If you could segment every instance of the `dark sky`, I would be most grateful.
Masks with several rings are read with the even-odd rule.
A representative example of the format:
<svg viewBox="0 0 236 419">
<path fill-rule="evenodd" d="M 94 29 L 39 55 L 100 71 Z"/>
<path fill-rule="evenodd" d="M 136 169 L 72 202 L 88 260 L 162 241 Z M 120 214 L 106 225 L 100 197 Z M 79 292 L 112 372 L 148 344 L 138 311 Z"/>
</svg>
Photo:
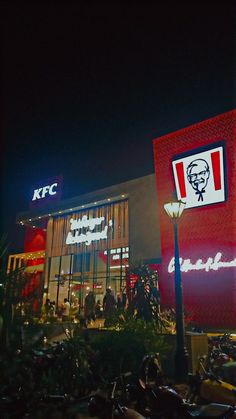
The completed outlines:
<svg viewBox="0 0 236 419">
<path fill-rule="evenodd" d="M 82 1 L 77 4 L 66 1 L 48 5 L 44 2 L 33 4 L 20 2 L 14 3 L 1 2 L 2 56 L 3 128 L 2 132 L 3 146 L 1 165 L 2 230 L 8 233 L 12 248 L 17 248 L 18 244 L 15 238 L 15 216 L 17 212 L 27 210 L 30 190 L 36 181 L 60 174 L 64 176 L 63 198 L 67 198 L 154 172 L 153 160 L 152 139 L 159 136 L 235 108 L 235 32 L 236 24 L 234 2 L 195 1 L 191 2 L 99 2 Z"/>
</svg>

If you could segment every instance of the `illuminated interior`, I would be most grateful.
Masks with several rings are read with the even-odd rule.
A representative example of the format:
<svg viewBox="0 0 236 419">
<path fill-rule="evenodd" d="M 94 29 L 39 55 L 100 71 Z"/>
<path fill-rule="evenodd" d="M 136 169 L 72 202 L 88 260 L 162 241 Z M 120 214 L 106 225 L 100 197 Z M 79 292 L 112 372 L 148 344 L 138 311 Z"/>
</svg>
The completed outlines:
<svg viewBox="0 0 236 419">
<path fill-rule="evenodd" d="M 26 272 L 31 273 L 38 271 L 42 272 L 44 269 L 45 251 L 38 251 L 34 252 L 27 252 L 10 255 L 8 261 L 8 266 L 7 270 L 8 272 L 13 271 L 19 269 L 23 269 L 25 273 Z"/>
</svg>

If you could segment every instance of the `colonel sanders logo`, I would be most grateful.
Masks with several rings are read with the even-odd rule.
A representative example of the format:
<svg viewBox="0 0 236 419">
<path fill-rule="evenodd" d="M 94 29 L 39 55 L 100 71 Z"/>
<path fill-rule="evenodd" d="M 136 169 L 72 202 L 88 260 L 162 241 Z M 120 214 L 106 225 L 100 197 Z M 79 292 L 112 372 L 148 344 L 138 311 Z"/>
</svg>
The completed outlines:
<svg viewBox="0 0 236 419">
<path fill-rule="evenodd" d="M 195 193 L 198 197 L 198 201 L 202 201 L 204 200 L 203 195 L 206 191 L 206 187 L 209 179 L 210 173 L 209 166 L 207 162 L 205 160 L 201 159 L 196 159 L 191 162 L 187 168 L 187 178 L 192 187 L 196 192 Z"/>
<path fill-rule="evenodd" d="M 186 156 L 176 159 L 174 159 L 172 163 L 176 189 L 178 199 L 186 202 L 186 208 L 188 208 L 210 204 L 225 201 L 225 178 L 224 171 L 223 146 L 219 147 L 213 147 L 205 151 L 197 153 L 196 152 Z"/>
</svg>

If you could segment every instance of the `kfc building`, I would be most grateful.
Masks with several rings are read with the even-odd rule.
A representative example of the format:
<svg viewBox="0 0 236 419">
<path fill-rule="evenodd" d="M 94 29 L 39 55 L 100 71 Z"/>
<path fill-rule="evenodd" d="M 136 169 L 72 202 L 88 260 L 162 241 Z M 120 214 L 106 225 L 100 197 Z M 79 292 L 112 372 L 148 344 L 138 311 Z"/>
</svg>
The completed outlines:
<svg viewBox="0 0 236 419">
<path fill-rule="evenodd" d="M 122 292 L 126 284 L 126 269 L 128 265 L 143 262 L 151 264 L 158 264 L 162 308 L 175 306 L 174 277 L 174 244 L 173 225 L 164 210 L 164 204 L 178 198 L 187 204 L 179 222 L 179 244 L 185 313 L 192 323 L 213 328 L 235 328 L 236 324 L 236 152 L 235 138 L 236 111 L 231 111 L 154 140 L 155 174 L 146 176 L 66 200 L 61 200 L 61 177 L 55 177 L 44 183 L 40 183 L 32 190 L 30 210 L 17 216 L 17 221 L 25 230 L 24 252 L 9 257 L 8 271 L 23 267 L 25 271 L 32 279 L 25 293 L 42 299 L 42 294 L 59 303 L 66 297 L 70 299 L 78 297 L 81 303 L 89 289 L 95 292 L 97 299 L 101 299 L 107 287 L 111 287 L 115 294 Z"/>
<path fill-rule="evenodd" d="M 31 276 L 31 283 L 25 291 L 32 298 L 42 299 L 43 294 L 58 304 L 66 298 L 72 299 L 77 297 L 82 305 L 85 295 L 92 289 L 100 301 L 105 293 L 106 288 L 110 287 L 116 295 L 126 290 L 126 273 L 129 263 L 160 263 L 160 245 L 158 221 L 158 213 L 155 174 L 146 176 L 66 200 L 60 200 L 62 187 L 60 177 L 50 179 L 35 186 L 31 192 L 30 210 L 17 216 L 17 221 L 25 230 L 24 253 L 9 256 L 8 272 L 17 268 L 24 268 L 25 273 Z"/>
<path fill-rule="evenodd" d="M 236 324 L 236 137 L 236 111 L 231 111 L 154 140 L 154 153 L 156 180 L 159 209 L 162 262 L 160 266 L 160 279 L 159 283 L 163 308 L 175 306 L 174 281 L 174 246 L 173 227 L 163 208 L 164 204 L 172 200 L 179 199 L 186 203 L 185 209 L 179 221 L 179 240 L 180 262 L 182 274 L 183 297 L 186 316 L 193 322 L 200 325 L 210 327 L 235 328 Z"/>
</svg>

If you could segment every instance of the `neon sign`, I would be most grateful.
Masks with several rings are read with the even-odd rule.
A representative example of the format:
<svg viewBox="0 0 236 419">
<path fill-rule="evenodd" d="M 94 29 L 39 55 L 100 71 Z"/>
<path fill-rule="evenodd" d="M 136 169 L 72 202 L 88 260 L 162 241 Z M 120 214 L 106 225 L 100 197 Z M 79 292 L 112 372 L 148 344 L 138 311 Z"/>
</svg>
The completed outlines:
<svg viewBox="0 0 236 419">
<path fill-rule="evenodd" d="M 88 246 L 94 241 L 98 241 L 103 239 L 107 239 L 108 233 L 108 226 L 112 228 L 112 220 L 109 220 L 109 223 L 103 229 L 103 230 L 98 232 L 94 231 L 95 226 L 101 225 L 105 218 L 106 217 L 93 218 L 89 219 L 86 215 L 80 219 L 76 220 L 72 218 L 70 221 L 71 227 L 66 239 L 66 244 L 68 245 L 75 244 L 84 243 Z M 81 233 L 80 229 L 87 228 L 89 229 L 85 233 Z"/>
<path fill-rule="evenodd" d="M 48 194 L 49 195 L 51 196 L 56 195 L 57 191 L 56 191 L 58 184 L 59 183 L 53 183 L 52 185 L 48 185 L 34 190 L 33 195 L 32 201 L 33 201 L 45 198 Z"/>
<path fill-rule="evenodd" d="M 215 255 L 214 259 L 213 257 L 209 257 L 205 262 L 201 259 L 198 259 L 195 264 L 191 262 L 191 259 L 185 259 L 179 258 L 180 264 L 180 268 L 182 272 L 196 271 L 201 270 L 205 270 L 205 272 L 208 272 L 212 270 L 217 271 L 220 269 L 225 268 L 231 268 L 236 267 L 236 258 L 230 261 L 221 261 L 222 255 L 223 254 L 219 252 Z M 168 267 L 168 271 L 169 273 L 173 273 L 175 269 L 175 258 L 173 257 L 169 263 Z"/>
<path fill-rule="evenodd" d="M 101 217 L 88 219 L 89 218 L 85 215 L 80 219 L 76 220 L 72 219 L 70 220 L 71 226 L 71 230 L 79 229 L 87 227 L 91 230 L 95 230 L 94 229 L 96 225 L 100 225 L 105 219 L 105 217 Z"/>
</svg>

